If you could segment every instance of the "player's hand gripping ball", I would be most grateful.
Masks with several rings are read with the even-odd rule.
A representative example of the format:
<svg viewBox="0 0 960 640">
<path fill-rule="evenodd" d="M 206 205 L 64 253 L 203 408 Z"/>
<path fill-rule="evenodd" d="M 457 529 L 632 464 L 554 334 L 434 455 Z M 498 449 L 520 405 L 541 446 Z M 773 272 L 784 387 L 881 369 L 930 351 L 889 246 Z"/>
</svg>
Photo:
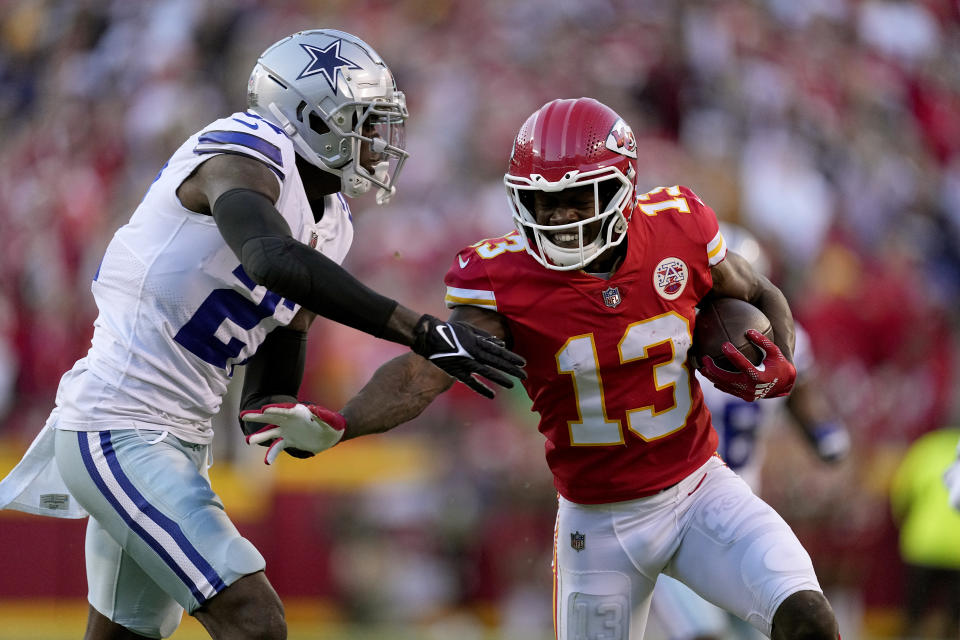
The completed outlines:
<svg viewBox="0 0 960 640">
<path fill-rule="evenodd" d="M 788 394 L 796 378 L 796 370 L 772 341 L 773 331 L 770 321 L 761 310 L 747 302 L 733 298 L 718 298 L 708 302 L 698 313 L 694 333 L 693 354 L 695 366 L 719 389 L 748 401 L 769 397 L 775 397 Z"/>
</svg>

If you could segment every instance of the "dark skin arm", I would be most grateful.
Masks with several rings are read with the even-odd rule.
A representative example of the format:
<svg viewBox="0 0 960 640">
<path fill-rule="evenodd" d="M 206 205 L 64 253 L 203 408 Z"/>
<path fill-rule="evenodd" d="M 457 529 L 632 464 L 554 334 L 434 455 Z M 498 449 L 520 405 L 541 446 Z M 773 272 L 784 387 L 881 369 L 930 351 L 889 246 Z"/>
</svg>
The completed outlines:
<svg viewBox="0 0 960 640">
<path fill-rule="evenodd" d="M 786 401 L 790 414 L 804 433 L 809 438 L 815 426 L 830 419 L 834 416 L 822 391 L 818 389 L 813 379 L 808 376 L 800 376 Z"/>
<path fill-rule="evenodd" d="M 830 463 L 838 463 L 849 455 L 850 441 L 845 425 L 836 410 L 832 407 L 827 395 L 820 386 L 815 373 L 807 372 L 798 378 L 790 394 L 786 399 L 786 405 L 793 423 L 821 460 Z"/>
<path fill-rule="evenodd" d="M 438 396 L 451 387 L 455 380 L 423 358 L 413 353 L 407 353 L 391 360 L 380 367 L 366 384 L 340 411 L 346 420 L 347 425 L 343 440 L 387 431 L 415 418 Z M 505 319 L 496 312 L 469 306 L 461 306 L 454 309 L 449 319 L 453 321 L 465 321 L 496 336 L 509 342 L 509 332 Z"/>
<path fill-rule="evenodd" d="M 177 191 L 177 195 L 184 206 L 194 212 L 210 215 L 213 205 L 220 196 L 233 189 L 250 189 L 265 196 L 275 204 L 280 194 L 280 184 L 275 174 L 264 164 L 256 160 L 235 154 L 218 154 L 200 165 L 196 171 L 181 184 Z M 301 172 L 308 199 L 315 200 L 338 190 L 339 181 L 332 182 L 328 174 L 306 163 L 298 163 L 298 168 Z M 386 332 L 399 338 L 400 343 L 412 344 L 415 325 L 421 314 L 398 304 L 387 322 Z"/>
<path fill-rule="evenodd" d="M 724 260 L 711 269 L 713 287 L 703 302 L 713 297 L 732 297 L 747 301 L 762 310 L 770 320 L 774 332 L 773 341 L 782 352 L 785 358 L 792 363 L 795 344 L 795 333 L 793 317 L 787 301 L 783 293 L 764 276 L 754 269 L 747 260 L 738 254 L 728 251 Z"/>
</svg>

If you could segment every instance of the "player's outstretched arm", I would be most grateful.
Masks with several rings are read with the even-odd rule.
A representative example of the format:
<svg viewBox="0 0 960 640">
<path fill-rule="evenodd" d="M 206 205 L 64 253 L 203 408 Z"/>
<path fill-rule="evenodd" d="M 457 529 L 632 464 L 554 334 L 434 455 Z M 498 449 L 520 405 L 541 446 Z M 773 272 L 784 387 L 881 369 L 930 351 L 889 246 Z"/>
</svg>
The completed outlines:
<svg viewBox="0 0 960 640">
<path fill-rule="evenodd" d="M 269 355 L 262 355 L 259 351 L 249 363 L 242 401 L 241 423 L 248 443 L 268 446 L 265 462 L 270 465 L 283 450 L 297 457 L 308 457 L 333 446 L 340 441 L 387 431 L 416 417 L 439 395 L 451 387 L 455 379 L 423 357 L 412 352 L 396 358 L 381 366 L 363 388 L 338 413 L 313 403 L 300 402 L 287 390 L 292 385 L 299 386 L 300 374 L 282 373 L 277 377 L 266 376 L 267 372 L 284 361 L 295 363 L 299 353 L 296 333 L 292 332 L 273 340 L 268 336 Z M 454 326 L 480 324 L 485 333 L 501 341 L 506 334 L 505 324 L 497 313 L 477 309 L 465 308 L 454 312 L 447 324 Z"/>
<path fill-rule="evenodd" d="M 240 415 L 240 423 L 248 444 L 258 444 L 268 448 L 263 461 L 271 465 L 283 450 L 297 458 L 306 458 L 332 447 L 340 441 L 387 431 L 416 417 L 440 394 L 453 384 L 455 380 L 417 354 L 409 353 L 383 364 L 358 394 L 339 413 L 317 404 L 298 400 L 294 396 L 285 394 L 253 393 L 245 386 Z M 292 341 L 285 339 L 287 346 L 281 346 L 279 353 L 292 353 Z M 281 391 L 275 384 L 269 383 L 261 387 L 272 392 Z M 293 380 L 288 374 L 281 373 L 279 377 Z"/>
<path fill-rule="evenodd" d="M 484 396 L 493 397 L 494 393 L 474 376 L 481 376 L 508 389 L 513 383 L 508 376 L 525 377 L 522 368 L 524 361 L 486 333 L 463 323 L 442 321 L 406 308 L 367 287 L 333 261 L 293 238 L 286 222 L 273 205 L 279 193 L 276 178 L 261 162 L 240 156 L 221 155 L 208 160 L 177 191 L 185 206 L 202 213 L 209 210 L 226 242 L 238 257 L 245 271 L 254 281 L 320 315 L 375 336 L 409 346 L 417 353 Z"/>
<path fill-rule="evenodd" d="M 427 359 L 412 353 L 395 358 L 379 368 L 368 382 L 341 410 L 347 425 L 344 439 L 386 431 L 416 417 L 438 396 L 453 384 L 454 379 L 430 363 Z M 452 324 L 462 324 L 477 328 L 500 340 L 508 339 L 507 328 L 503 317 L 494 312 L 473 307 L 456 307 L 448 320 Z"/>
</svg>

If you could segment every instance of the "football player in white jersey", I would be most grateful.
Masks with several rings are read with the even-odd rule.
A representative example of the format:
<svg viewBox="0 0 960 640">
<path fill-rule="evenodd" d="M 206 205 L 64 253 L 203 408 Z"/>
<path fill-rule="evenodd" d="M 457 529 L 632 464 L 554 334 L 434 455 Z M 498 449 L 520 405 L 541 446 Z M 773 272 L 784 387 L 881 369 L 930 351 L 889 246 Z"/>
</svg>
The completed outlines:
<svg viewBox="0 0 960 640">
<path fill-rule="evenodd" d="M 729 468 L 736 472 L 759 494 L 763 461 L 763 431 L 775 418 L 775 413 L 785 408 L 821 460 L 830 464 L 844 459 L 849 452 L 850 438 L 845 426 L 833 414 L 816 384 L 813 371 L 814 363 L 809 337 L 799 324 L 795 322 L 796 338 L 794 361 L 797 371 L 797 379 L 789 397 L 747 402 L 719 390 L 701 376 L 700 380 L 704 398 L 719 436 L 718 452 Z M 655 587 L 650 614 L 669 640 L 716 640 L 725 639 L 750 640 L 764 637 L 749 624 L 706 601 L 685 585 L 662 573 Z M 770 270 L 768 258 L 756 238 L 747 229 L 728 223 L 720 223 L 720 229 L 728 248 L 744 257 L 761 273 L 767 275 Z"/>
<path fill-rule="evenodd" d="M 330 29 L 295 33 L 268 48 L 257 61 L 248 84 L 248 109 L 209 124 L 184 142 L 160 171 L 128 223 L 115 232 L 91 286 L 99 310 L 91 348 L 62 378 L 54 411 L 22 461 L 0 485 L 0 506 L 47 515 L 89 517 L 86 557 L 90 607 L 86 639 L 164 638 L 174 633 L 185 608 L 216 638 L 286 638 L 283 606 L 264 574 L 265 559 L 231 522 L 207 478 L 211 425 L 236 365 L 247 365 L 242 404 L 270 424 L 243 423 L 250 442 L 268 445 L 267 462 L 284 450 L 306 457 L 363 432 L 317 426 L 309 405 L 298 403 L 307 328 L 316 313 L 379 337 L 403 344 L 486 397 L 494 394 L 475 374 L 509 388 L 509 374 L 523 378 L 522 359 L 503 348 L 503 343 L 465 323 L 447 322 L 415 312 L 365 287 L 339 266 L 352 243 L 352 221 L 347 200 L 376 187 L 378 202 L 389 200 L 406 157 L 402 135 L 408 109 L 388 67 L 371 47 L 352 35 Z"/>
</svg>

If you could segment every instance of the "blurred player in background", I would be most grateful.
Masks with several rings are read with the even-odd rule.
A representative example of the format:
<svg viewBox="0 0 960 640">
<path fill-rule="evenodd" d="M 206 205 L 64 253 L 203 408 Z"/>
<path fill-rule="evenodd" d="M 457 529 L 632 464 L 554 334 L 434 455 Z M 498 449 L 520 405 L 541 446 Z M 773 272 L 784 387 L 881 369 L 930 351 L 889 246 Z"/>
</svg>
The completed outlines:
<svg viewBox="0 0 960 640">
<path fill-rule="evenodd" d="M 899 551 L 906 568 L 903 592 L 905 602 L 901 631 L 903 637 L 957 638 L 960 627 L 960 514 L 951 506 L 948 491 L 941 480 L 952 463 L 956 444 L 960 438 L 960 428 L 947 427 L 930 431 L 911 443 L 892 478 L 890 489 L 891 512 L 899 528 Z M 939 625 L 933 624 L 932 613 L 939 613 Z"/>
<path fill-rule="evenodd" d="M 801 326 L 795 324 L 796 334 L 794 361 L 797 371 L 797 378 L 789 397 L 749 402 L 720 391 L 711 385 L 702 385 L 704 398 L 719 436 L 718 452 L 729 468 L 738 473 L 759 496 L 763 459 L 763 431 L 776 420 L 776 413 L 784 408 L 821 461 L 834 464 L 846 458 L 850 448 L 850 437 L 846 428 L 829 406 L 815 376 L 813 354 L 808 336 Z M 740 619 L 707 602 L 682 583 L 665 575 L 661 575 L 655 588 L 651 608 L 652 617 L 670 640 L 718 640 L 724 638 L 748 639 L 761 637 L 758 631 Z M 770 271 L 769 259 L 756 238 L 744 228 L 728 223 L 720 223 L 720 229 L 728 249 L 747 259 L 758 272 L 769 277 Z"/>
<path fill-rule="evenodd" d="M 295 401 L 303 372 L 307 329 L 316 313 L 381 338 L 404 344 L 486 396 L 494 395 L 473 373 L 510 387 L 510 379 L 495 366 L 521 376 L 520 360 L 487 335 L 461 323 L 448 323 L 415 312 L 365 287 L 340 267 L 353 239 L 352 217 L 346 200 L 376 188 L 378 203 L 394 194 L 397 176 L 407 156 L 402 135 L 407 113 L 404 97 L 379 54 L 355 36 L 331 29 L 300 32 L 273 44 L 258 60 L 248 84 L 248 110 L 217 120 L 190 137 L 164 165 L 129 222 L 115 233 L 91 285 L 99 311 L 90 351 L 62 378 L 54 411 L 27 454 L 0 487 L 0 505 L 45 515 L 90 516 L 85 545 L 90 600 L 87 639 L 158 638 L 173 634 L 185 608 L 217 639 L 286 638 L 283 606 L 264 574 L 265 558 L 236 530 L 207 479 L 212 422 L 236 366 L 247 364 L 242 401 L 244 408 Z M 286 449 L 302 457 L 329 446 L 338 433 L 322 432 L 313 440 L 259 433 L 250 440 L 269 445 L 268 462 Z"/>
<path fill-rule="evenodd" d="M 481 241 L 459 252 L 446 277 L 451 320 L 468 321 L 505 340 L 529 361 L 526 387 L 546 440 L 546 457 L 560 495 L 555 534 L 555 626 L 559 640 L 586 638 L 633 639 L 642 637 L 657 575 L 669 573 L 776 639 L 837 640 L 835 617 L 818 584 L 810 558 L 786 523 L 715 455 L 718 440 L 688 359 L 697 304 L 710 296 L 732 296 L 752 302 L 771 318 L 776 344 L 755 331 L 748 334 L 766 353 L 762 368 L 755 368 L 727 342 L 723 351 L 740 369 L 725 372 L 705 357 L 703 371 L 717 385 L 748 400 L 786 395 L 794 382 L 792 316 L 783 294 L 741 257 L 726 250 L 714 212 L 686 187 L 659 188 L 645 194 L 637 194 L 637 145 L 632 130 L 613 110 L 593 99 L 552 100 L 529 117 L 516 137 L 505 179 L 517 229 L 501 237 Z M 315 429 L 345 429 L 348 437 L 386 430 L 419 414 L 451 382 L 416 355 L 399 357 L 382 366 L 339 414 L 313 405 L 312 412 L 326 421 Z M 266 408 L 255 416 L 267 422 L 272 411 Z"/>
</svg>

